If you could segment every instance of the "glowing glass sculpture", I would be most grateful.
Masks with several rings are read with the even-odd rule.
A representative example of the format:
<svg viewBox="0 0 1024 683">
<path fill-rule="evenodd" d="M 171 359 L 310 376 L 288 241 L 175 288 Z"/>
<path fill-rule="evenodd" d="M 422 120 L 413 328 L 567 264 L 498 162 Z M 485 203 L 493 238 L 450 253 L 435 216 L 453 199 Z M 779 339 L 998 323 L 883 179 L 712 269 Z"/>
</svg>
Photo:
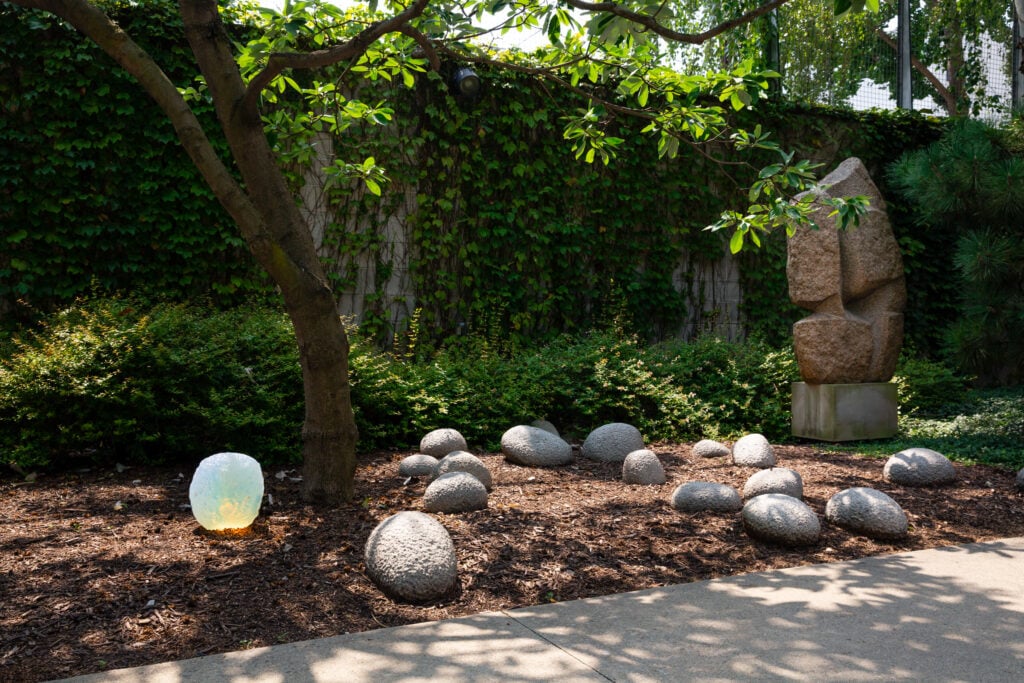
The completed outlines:
<svg viewBox="0 0 1024 683">
<path fill-rule="evenodd" d="M 264 490 L 263 474 L 259 463 L 251 457 L 242 453 L 225 452 L 215 454 L 202 460 L 195 471 L 189 490 L 189 496 L 192 512 L 199 524 L 208 530 L 242 529 L 249 526 L 259 513 Z"/>
</svg>

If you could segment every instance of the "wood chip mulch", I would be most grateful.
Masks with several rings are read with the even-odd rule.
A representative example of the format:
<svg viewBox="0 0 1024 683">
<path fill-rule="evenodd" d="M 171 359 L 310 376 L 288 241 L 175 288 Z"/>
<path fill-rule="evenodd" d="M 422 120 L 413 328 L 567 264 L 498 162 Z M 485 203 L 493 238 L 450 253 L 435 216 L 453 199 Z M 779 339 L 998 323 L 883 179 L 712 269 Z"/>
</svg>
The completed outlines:
<svg viewBox="0 0 1024 683">
<path fill-rule="evenodd" d="M 809 548 L 791 549 L 754 541 L 745 534 L 738 514 L 682 514 L 668 503 L 675 486 L 690 480 L 718 481 L 740 488 L 754 470 L 735 466 L 725 458 L 702 460 L 691 455 L 690 445 L 660 444 L 653 447 L 665 466 L 669 482 L 660 486 L 627 486 L 620 481 L 620 466 L 577 459 L 569 468 L 529 469 L 509 465 L 500 455 L 482 454 L 496 481 L 486 511 L 436 516 L 451 533 L 458 553 L 460 584 L 452 595 L 428 605 L 397 604 L 382 594 L 364 575 L 363 545 L 375 525 L 398 510 L 421 510 L 425 481 L 399 478 L 398 462 L 410 452 L 381 453 L 363 458 L 357 477 L 358 501 L 337 509 L 315 509 L 300 503 L 297 471 L 280 468 L 266 471 L 267 500 L 255 525 L 243 532 L 206 533 L 187 508 L 191 470 L 135 467 L 48 475 L 30 483 L 12 472 L 0 473 L 0 681 L 35 681 L 556 601 L 563 601 L 756 571 L 1024 535 L 1024 495 L 1015 489 L 1014 472 L 985 466 L 958 466 L 955 483 L 935 488 L 905 488 L 882 480 L 883 460 L 820 452 L 811 446 L 776 446 L 777 465 L 797 470 L 804 480 L 805 500 L 823 519 L 821 541 Z M 891 495 L 907 512 L 912 530 L 904 541 L 881 543 L 826 524 L 822 515 L 829 496 L 852 486 L 870 486 Z"/>
</svg>

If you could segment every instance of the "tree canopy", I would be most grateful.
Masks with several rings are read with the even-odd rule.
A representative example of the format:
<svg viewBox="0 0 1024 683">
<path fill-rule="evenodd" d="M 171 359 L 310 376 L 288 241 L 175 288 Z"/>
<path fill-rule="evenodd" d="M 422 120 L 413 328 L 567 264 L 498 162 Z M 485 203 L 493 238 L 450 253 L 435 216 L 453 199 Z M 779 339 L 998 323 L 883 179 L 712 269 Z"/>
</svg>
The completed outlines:
<svg viewBox="0 0 1024 683">
<path fill-rule="evenodd" d="M 198 72 L 193 86 L 177 88 L 154 59 L 97 5 L 85 0 L 12 0 L 14 4 L 55 14 L 86 35 L 135 78 L 172 124 L 181 144 L 235 224 L 252 255 L 276 283 L 295 330 L 303 372 L 305 412 L 303 431 L 304 493 L 309 501 L 330 503 L 352 498 L 357 433 L 351 407 L 347 338 L 337 314 L 337 301 L 321 266 L 308 224 L 281 162 L 309 160 L 315 133 L 352 134 L 354 121 L 387 122 L 395 114 L 386 102 L 365 102 L 338 87 L 336 79 L 319 76 L 329 67 L 370 80 L 385 79 L 413 86 L 419 78 L 450 78 L 458 65 L 493 64 L 530 74 L 550 85 L 580 95 L 581 107 L 564 118 L 566 142 L 581 162 L 610 163 L 622 141 L 610 133 L 610 122 L 623 115 L 642 119 L 661 155 L 673 157 L 681 145 L 692 145 L 716 159 L 722 146 L 770 155 L 775 160 L 762 168 L 748 194 L 749 205 L 726 213 L 716 227 L 733 229 L 731 244 L 734 252 L 773 228 L 807 221 L 810 197 L 794 203 L 792 195 L 814 184 L 814 166 L 781 149 L 759 125 L 748 131 L 732 128 L 731 115 L 766 100 L 770 80 L 778 75 L 747 59 L 725 69 L 696 74 L 674 67 L 667 46 L 673 43 L 698 45 L 767 15 L 788 0 L 771 0 L 718 21 L 710 13 L 698 29 L 681 29 L 671 21 L 676 4 L 650 0 L 591 2 L 584 0 L 370 0 L 362 7 L 345 11 L 317 0 L 287 3 L 280 12 L 243 7 L 262 34 L 243 42 L 226 29 L 222 15 L 226 5 L 213 0 L 178 0 L 183 33 L 194 57 Z M 527 56 L 488 48 L 480 39 L 491 34 L 542 28 L 550 44 Z M 379 192 L 386 173 L 371 157 L 336 162 L 330 170 L 339 178 L 361 178 L 370 192 Z M 229 151 L 225 154 L 211 143 L 193 108 L 200 101 L 214 109 Z M 834 200 L 835 213 L 844 224 L 856 218 L 864 203 L 855 198 Z M 297 117 L 279 117 L 275 104 L 283 98 L 305 102 L 305 113 Z M 837 11 L 851 10 L 850 0 L 836 0 Z"/>
</svg>

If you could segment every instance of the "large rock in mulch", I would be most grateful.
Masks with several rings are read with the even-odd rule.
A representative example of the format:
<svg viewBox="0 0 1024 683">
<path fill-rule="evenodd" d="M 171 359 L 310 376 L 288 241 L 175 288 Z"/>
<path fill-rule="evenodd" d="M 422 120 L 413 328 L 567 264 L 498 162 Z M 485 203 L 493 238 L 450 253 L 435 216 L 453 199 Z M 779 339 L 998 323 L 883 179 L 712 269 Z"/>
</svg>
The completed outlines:
<svg viewBox="0 0 1024 683">
<path fill-rule="evenodd" d="M 631 425 L 623 423 L 610 423 L 597 428 L 591 432 L 585 440 L 581 448 L 582 455 L 590 459 L 608 462 L 622 462 L 630 452 L 644 449 L 643 437 L 637 428 Z"/>
<path fill-rule="evenodd" d="M 432 456 L 420 453 L 405 457 L 399 464 L 399 475 L 406 477 L 429 477 L 433 476 L 438 463 L 438 459 Z"/>
<path fill-rule="evenodd" d="M 483 483 L 476 477 L 468 472 L 455 471 L 443 474 L 428 485 L 424 493 L 423 500 L 424 509 L 429 512 L 435 512 L 454 513 L 485 509 L 488 503 L 488 493 Z"/>
<path fill-rule="evenodd" d="M 437 520 L 422 512 L 402 511 L 384 520 L 372 532 L 365 547 L 365 562 L 368 576 L 385 593 L 395 599 L 413 602 L 423 602 L 440 598 L 454 587 L 457 577 L 457 558 L 452 540 L 448 532 Z"/>
<path fill-rule="evenodd" d="M 628 454 L 623 462 L 622 475 L 623 481 L 628 484 L 652 485 L 663 484 L 667 482 L 664 467 L 655 453 L 646 449 L 641 449 Z"/>
<path fill-rule="evenodd" d="M 492 490 L 493 486 L 492 474 L 483 461 L 475 455 L 466 451 L 454 451 L 438 461 L 435 471 L 435 476 L 439 476 L 449 472 L 466 472 L 474 476 L 483 483 L 487 491 Z"/>
<path fill-rule="evenodd" d="M 955 469 L 952 463 L 943 455 L 933 450 L 925 448 L 909 448 L 893 455 L 886 463 L 883 470 L 883 476 L 888 481 L 907 486 L 925 486 L 952 482 L 956 477 Z"/>
<path fill-rule="evenodd" d="M 704 439 L 697 442 L 692 448 L 693 456 L 705 458 L 724 457 L 730 454 L 729 448 L 720 442 L 708 439 Z"/>
<path fill-rule="evenodd" d="M 572 462 L 572 450 L 570 445 L 559 437 L 541 428 L 524 425 L 519 425 L 508 430 L 501 436 L 501 450 L 507 460 L 514 464 L 531 467 L 554 467 L 567 465 Z"/>
<path fill-rule="evenodd" d="M 791 546 L 810 545 L 817 542 L 820 534 L 820 521 L 812 509 L 803 502 L 790 496 L 774 493 L 769 493 L 752 498 L 743 506 L 742 517 L 746 531 L 750 536 L 769 542 Z"/>
<path fill-rule="evenodd" d="M 530 426 L 538 428 L 548 432 L 560 438 L 562 438 L 558 430 L 551 422 L 541 419 L 533 421 Z"/>
<path fill-rule="evenodd" d="M 420 444 L 420 452 L 429 455 L 440 458 L 454 451 L 466 450 L 468 445 L 465 439 L 456 429 L 448 428 L 432 430 L 422 438 Z"/>
<path fill-rule="evenodd" d="M 1024 491 L 1024 467 L 1017 473 L 1016 480 L 1016 486 L 1018 490 Z"/>
<path fill-rule="evenodd" d="M 747 434 L 735 442 L 732 451 L 733 461 L 736 465 L 750 467 L 767 468 L 775 466 L 775 458 L 773 449 L 769 442 L 762 434 Z"/>
<path fill-rule="evenodd" d="M 748 500 L 757 496 L 769 493 L 779 493 L 799 499 L 803 498 L 803 484 L 801 476 L 795 471 L 787 468 L 777 467 L 758 471 L 748 478 L 743 490 L 743 497 Z"/>
<path fill-rule="evenodd" d="M 675 489 L 671 498 L 671 503 L 674 508 L 682 512 L 735 512 L 744 507 L 739 492 L 733 487 L 719 483 L 699 481 L 683 483 Z"/>
<path fill-rule="evenodd" d="M 855 533 L 878 539 L 898 539 L 906 536 L 908 531 L 908 521 L 906 515 L 898 503 L 886 494 L 875 489 L 863 487 L 856 487 L 841 491 L 830 498 L 825 509 L 825 518 L 831 523 Z"/>
</svg>

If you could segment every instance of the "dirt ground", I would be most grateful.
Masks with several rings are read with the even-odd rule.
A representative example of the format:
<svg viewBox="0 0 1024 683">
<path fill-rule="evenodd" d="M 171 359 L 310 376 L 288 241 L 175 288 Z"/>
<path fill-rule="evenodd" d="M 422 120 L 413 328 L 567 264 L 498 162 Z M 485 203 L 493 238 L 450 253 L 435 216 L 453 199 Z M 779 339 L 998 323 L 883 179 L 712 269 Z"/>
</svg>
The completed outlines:
<svg viewBox="0 0 1024 683">
<path fill-rule="evenodd" d="M 823 454 L 811 446 L 776 446 L 777 465 L 796 469 L 803 477 L 806 501 L 823 519 L 819 544 L 795 550 L 749 539 L 737 514 L 682 514 L 668 504 L 673 488 L 688 480 L 711 480 L 741 488 L 753 469 L 734 466 L 728 458 L 698 459 L 685 444 L 655 444 L 669 480 L 662 486 L 628 486 L 620 480 L 620 466 L 577 459 L 570 467 L 532 470 L 508 464 L 499 454 L 480 455 L 495 476 L 487 510 L 455 515 L 436 515 L 453 537 L 459 560 L 459 586 L 449 597 L 427 605 L 397 604 L 382 594 L 364 575 L 363 545 L 375 525 L 398 510 L 420 510 L 425 481 L 400 478 L 397 463 L 410 452 L 382 453 L 363 458 L 357 477 L 358 501 L 336 509 L 314 509 L 300 503 L 297 471 L 274 469 L 265 472 L 267 499 L 256 523 L 246 532 L 209 533 L 201 529 L 188 510 L 189 470 L 160 468 L 101 469 L 40 477 L 33 483 L 4 470 L 0 480 L 0 681 L 35 681 L 541 603 L 575 599 L 764 570 L 1014 536 L 1024 536 L 1024 495 L 1016 491 L 1013 472 L 984 466 L 959 466 L 954 484 L 920 490 L 888 484 L 881 478 L 884 461 L 845 454 Z M 871 486 L 890 494 L 908 514 L 912 530 L 903 542 L 882 542 L 856 536 L 823 522 L 824 506 L 831 495 L 851 486 Z"/>
</svg>

